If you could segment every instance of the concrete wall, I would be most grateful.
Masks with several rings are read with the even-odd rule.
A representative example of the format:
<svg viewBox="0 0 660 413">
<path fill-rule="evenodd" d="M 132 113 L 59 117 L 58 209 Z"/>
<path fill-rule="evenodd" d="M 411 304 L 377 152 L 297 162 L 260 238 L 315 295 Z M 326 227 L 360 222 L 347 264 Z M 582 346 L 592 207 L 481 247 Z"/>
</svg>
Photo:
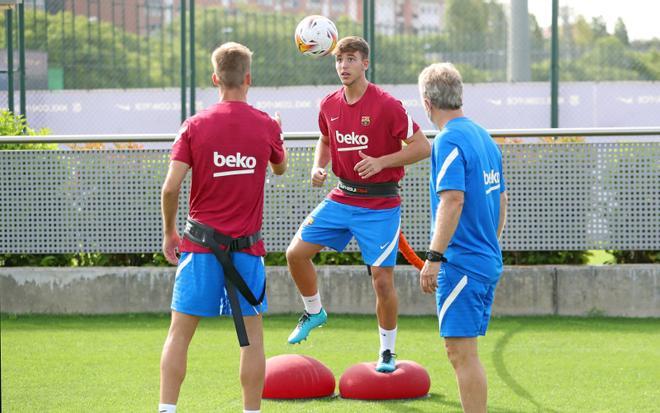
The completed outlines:
<svg viewBox="0 0 660 413">
<path fill-rule="evenodd" d="M 497 315 L 599 315 L 633 317 L 660 317 L 660 265 L 620 265 L 616 266 L 552 266 L 506 267 L 497 290 L 493 313 Z M 4 313 L 77 313 L 94 314 L 136 312 L 168 312 L 175 268 L 136 267 L 59 268 L 17 267 L 13 268 L 0 268 L 0 311 Z M 375 303 L 371 280 L 363 266 L 326 266 L 318 269 L 319 283 L 324 305 L 330 312 L 373 314 Z M 418 272 L 411 267 L 401 265 L 395 272 L 401 314 L 412 315 L 435 314 L 435 296 L 421 294 L 418 282 Z M 302 309 L 301 300 L 285 267 L 268 267 L 268 298 L 271 313 L 299 313 Z"/>
</svg>

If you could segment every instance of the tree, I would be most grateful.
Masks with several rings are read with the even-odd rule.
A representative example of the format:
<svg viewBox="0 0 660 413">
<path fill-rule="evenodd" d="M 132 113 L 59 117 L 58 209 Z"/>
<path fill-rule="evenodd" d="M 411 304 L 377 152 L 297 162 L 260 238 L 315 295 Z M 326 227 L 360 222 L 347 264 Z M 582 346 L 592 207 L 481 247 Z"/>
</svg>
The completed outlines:
<svg viewBox="0 0 660 413">
<path fill-rule="evenodd" d="M 602 16 L 592 17 L 591 28 L 593 35 L 596 39 L 608 36 L 607 28 L 605 20 Z"/>
<path fill-rule="evenodd" d="M 616 22 L 614 30 L 614 36 L 618 38 L 621 42 L 623 44 L 627 46 L 630 44 L 629 41 L 626 25 L 625 24 L 621 17 L 619 17 Z"/>
<path fill-rule="evenodd" d="M 477 51 L 484 50 L 486 43 L 486 36 L 488 28 L 488 11 L 485 3 L 481 0 L 448 0 L 446 4 L 445 21 L 446 21 L 450 47 L 456 51 Z"/>
<path fill-rule="evenodd" d="M 60 10 L 54 14 L 32 9 L 26 16 L 26 44 L 28 50 L 39 50 L 48 53 L 48 68 L 62 68 L 64 73 L 64 88 L 71 89 L 173 87 L 180 86 L 180 16 L 175 13 L 170 21 L 142 36 L 124 29 L 123 21 L 113 25 L 102 20 L 95 21 Z M 417 72 L 425 65 L 438 60 L 448 60 L 463 66 L 466 81 L 500 81 L 504 79 L 507 37 L 507 18 L 500 0 L 446 0 L 445 14 L 446 30 L 439 33 L 421 33 L 414 35 L 381 33 L 377 26 L 375 52 L 372 58 L 376 65 L 376 81 L 386 83 L 415 83 Z M 259 11 L 253 6 L 242 5 L 236 8 L 217 7 L 196 7 L 196 86 L 210 87 L 210 52 L 222 42 L 233 41 L 244 43 L 254 51 L 252 71 L 254 86 L 285 86 L 338 84 L 331 57 L 316 59 L 301 56 L 293 45 L 292 34 L 302 15 Z M 590 24 L 582 15 L 573 20 L 569 7 L 561 10 L 562 25 L 561 40 L 562 79 L 598 80 L 606 73 L 608 78 L 629 80 L 638 79 L 658 80 L 658 57 L 660 40 L 628 43 L 626 27 L 620 18 L 612 36 L 608 34 L 602 17 L 593 19 Z M 549 43 L 534 17 L 530 15 L 530 39 L 534 53 L 533 80 L 546 81 L 548 77 L 545 60 Z M 581 59 L 593 49 L 599 39 L 616 38 L 625 49 L 636 53 L 626 55 L 628 69 L 621 67 L 614 54 L 621 55 L 617 45 L 611 52 L 600 50 L 601 58 Z M 349 35 L 362 35 L 362 24 L 344 16 L 335 20 L 341 37 Z M 0 30 L 0 47 L 6 42 L 4 30 Z M 0 26 L 4 26 L 4 14 L 0 14 Z M 603 67 L 591 67 L 597 59 Z M 595 73 L 601 73 L 592 79 L 588 76 Z"/>
<path fill-rule="evenodd" d="M 26 14 L 25 35 L 26 49 L 47 52 L 49 68 L 62 68 L 64 76 L 64 87 L 69 89 L 120 88 L 131 88 L 157 86 L 175 86 L 179 81 L 176 67 L 169 67 L 172 53 L 178 53 L 178 48 L 164 47 L 161 54 L 160 37 L 140 36 L 104 21 L 91 21 L 84 16 L 62 11 L 52 14 L 37 10 Z M 0 30 L 0 44 L 6 44 L 5 31 Z M 4 14 L 1 14 L 0 21 L 4 28 Z M 179 57 L 175 56 L 175 62 L 179 63 Z"/>
<path fill-rule="evenodd" d="M 539 52 L 544 51 L 545 47 L 545 39 L 543 38 L 543 34 L 535 16 L 530 13 L 529 16 L 529 21 L 530 43 L 530 47 L 533 52 Z"/>
<path fill-rule="evenodd" d="M 488 49 L 502 50 L 506 48 L 508 32 L 507 17 L 503 5 L 493 0 L 491 0 L 487 3 L 485 3 L 485 7 L 487 19 L 487 23 L 486 40 Z"/>
<path fill-rule="evenodd" d="M 591 45 L 594 39 L 594 36 L 592 28 L 583 16 L 579 15 L 574 23 L 572 33 L 575 45 L 581 48 L 586 48 Z"/>
<path fill-rule="evenodd" d="M 43 135 L 48 135 L 50 132 L 46 129 L 35 130 L 30 128 L 24 116 L 20 115 L 16 115 L 7 110 L 4 109 L 0 111 L 0 136 L 15 136 L 24 135 L 28 136 Z M 0 150 L 54 150 L 58 148 L 57 144 L 0 144 Z"/>
</svg>

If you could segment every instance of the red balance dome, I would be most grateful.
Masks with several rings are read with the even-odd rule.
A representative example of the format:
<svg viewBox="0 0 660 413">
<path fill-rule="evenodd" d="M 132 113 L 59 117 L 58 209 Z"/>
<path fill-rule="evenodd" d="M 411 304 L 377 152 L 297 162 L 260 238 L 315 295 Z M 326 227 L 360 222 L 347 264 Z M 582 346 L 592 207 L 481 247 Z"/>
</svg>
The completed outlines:
<svg viewBox="0 0 660 413">
<path fill-rule="evenodd" d="M 335 386 L 335 379 L 331 370 L 322 363 L 312 357 L 292 354 L 273 356 L 266 361 L 266 367 L 263 397 L 269 399 L 297 399 L 327 397 L 334 394 Z"/>
<path fill-rule="evenodd" d="M 370 400 L 399 399 L 419 398 L 427 395 L 430 388 L 430 378 L 426 370 L 420 365 L 412 361 L 403 360 L 397 362 L 397 369 L 391 373 L 382 373 L 375 371 L 375 363 L 360 363 L 352 366 L 344 372 L 340 379 L 339 386 L 339 391 L 342 398 Z"/>
</svg>

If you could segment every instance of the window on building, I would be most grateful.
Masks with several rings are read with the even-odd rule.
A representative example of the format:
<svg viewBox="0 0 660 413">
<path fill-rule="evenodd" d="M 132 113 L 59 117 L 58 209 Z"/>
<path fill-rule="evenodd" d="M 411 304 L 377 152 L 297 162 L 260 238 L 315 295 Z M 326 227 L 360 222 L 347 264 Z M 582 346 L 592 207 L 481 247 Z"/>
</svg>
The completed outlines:
<svg viewBox="0 0 660 413">
<path fill-rule="evenodd" d="M 332 4 L 332 12 L 335 13 L 345 13 L 346 11 L 346 5 L 344 1 L 333 1 Z"/>
<path fill-rule="evenodd" d="M 300 4 L 299 0 L 285 0 L 287 1 L 283 1 L 283 7 L 287 9 L 295 9 L 299 8 Z"/>
</svg>

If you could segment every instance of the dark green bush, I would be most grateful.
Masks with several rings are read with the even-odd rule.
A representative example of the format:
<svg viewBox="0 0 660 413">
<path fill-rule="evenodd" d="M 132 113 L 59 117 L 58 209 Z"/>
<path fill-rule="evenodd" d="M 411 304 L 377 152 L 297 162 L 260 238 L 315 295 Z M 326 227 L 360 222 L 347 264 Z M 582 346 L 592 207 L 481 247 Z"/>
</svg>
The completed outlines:
<svg viewBox="0 0 660 413">
<path fill-rule="evenodd" d="M 0 266 L 12 267 L 25 266 L 48 267 L 90 267 L 97 266 L 101 267 L 114 266 L 169 266 L 162 253 L 122 254 L 78 253 L 72 254 L 0 254 Z"/>
<path fill-rule="evenodd" d="M 0 266 L 12 267 L 21 266 L 66 267 L 99 266 L 169 266 L 162 253 L 122 254 L 77 253 L 73 254 L 0 254 Z M 542 251 L 540 252 L 503 252 L 505 265 L 585 264 L 588 260 L 588 251 L 571 251 L 567 252 L 553 251 Z M 312 261 L 317 265 L 363 265 L 361 253 L 357 252 L 351 252 L 341 253 L 324 251 L 316 255 Z M 626 256 L 627 251 L 613 251 L 618 263 L 643 262 L 658 262 L 658 252 L 643 255 L 633 251 L 631 256 Z M 269 266 L 286 266 L 286 258 L 283 252 L 274 252 L 266 254 L 265 263 Z M 399 254 L 397 258 L 397 265 L 405 265 L 409 263 Z M 424 257 L 423 252 L 417 252 L 418 256 Z"/>
<path fill-rule="evenodd" d="M 590 253 L 587 251 L 503 251 L 503 261 L 505 265 L 579 265 L 588 263 Z"/>
</svg>

